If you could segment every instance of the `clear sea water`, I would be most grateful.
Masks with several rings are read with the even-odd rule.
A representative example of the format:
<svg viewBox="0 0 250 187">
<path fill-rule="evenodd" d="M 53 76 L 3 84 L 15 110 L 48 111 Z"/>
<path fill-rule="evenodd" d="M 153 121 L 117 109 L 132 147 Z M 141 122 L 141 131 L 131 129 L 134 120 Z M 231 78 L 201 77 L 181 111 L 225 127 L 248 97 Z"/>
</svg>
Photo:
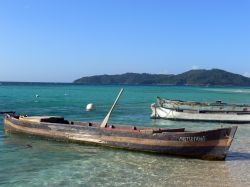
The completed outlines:
<svg viewBox="0 0 250 187">
<path fill-rule="evenodd" d="M 1 115 L 0 120 L 0 186 L 94 186 L 195 186 L 250 186 L 250 124 L 239 125 L 235 139 L 231 147 L 226 161 L 207 161 L 196 159 L 189 159 L 136 152 L 84 145 L 71 144 L 49 141 L 22 135 L 5 135 Z M 18 113 L 33 115 L 60 115 L 72 120 L 93 121 L 101 122 L 108 111 L 121 87 L 108 85 L 104 86 L 96 85 L 90 86 L 67 84 L 11 84 L 1 83 L 0 88 L 0 111 L 14 110 Z M 175 99 L 206 101 L 222 100 L 226 102 L 237 103 L 250 103 L 250 88 L 225 88 L 154 86 L 123 86 L 125 91 L 113 113 L 110 122 L 124 124 L 139 125 L 155 127 L 185 127 L 189 129 L 211 129 L 223 126 L 230 126 L 230 124 L 178 122 L 150 119 L 150 104 L 155 102 L 156 96 Z M 85 112 L 85 105 L 93 102 L 96 106 L 96 110 L 91 112 Z M 40 95 L 37 99 L 36 94 Z"/>
</svg>

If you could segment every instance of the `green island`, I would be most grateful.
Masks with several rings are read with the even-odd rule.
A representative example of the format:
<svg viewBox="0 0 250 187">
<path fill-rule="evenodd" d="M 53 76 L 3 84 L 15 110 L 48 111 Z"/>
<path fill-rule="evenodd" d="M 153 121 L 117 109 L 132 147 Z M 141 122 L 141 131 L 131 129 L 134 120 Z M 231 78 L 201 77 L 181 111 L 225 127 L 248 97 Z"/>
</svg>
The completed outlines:
<svg viewBox="0 0 250 187">
<path fill-rule="evenodd" d="M 201 69 L 197 70 L 192 70 L 179 74 L 175 75 L 171 74 L 165 74 L 133 73 L 128 73 L 116 75 L 103 75 L 89 76 L 83 77 L 74 81 L 74 83 L 83 84 L 114 84 L 149 85 L 179 85 L 202 86 L 250 86 L 250 78 L 237 74 L 236 74 L 219 69 L 212 69 L 210 70 Z"/>
</svg>

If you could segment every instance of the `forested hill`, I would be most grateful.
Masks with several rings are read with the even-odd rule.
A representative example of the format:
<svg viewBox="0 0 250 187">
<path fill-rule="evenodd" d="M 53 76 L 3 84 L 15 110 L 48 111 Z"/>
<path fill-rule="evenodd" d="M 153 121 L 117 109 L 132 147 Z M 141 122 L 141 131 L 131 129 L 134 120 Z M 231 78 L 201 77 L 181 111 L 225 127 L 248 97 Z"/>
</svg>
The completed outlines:
<svg viewBox="0 0 250 187">
<path fill-rule="evenodd" d="M 74 81 L 74 83 L 87 84 L 119 84 L 152 85 L 183 85 L 206 86 L 250 86 L 250 78 L 241 75 L 228 72 L 223 70 L 217 69 L 205 70 L 201 69 L 199 70 L 191 70 L 180 74 L 174 75 L 155 74 L 141 73 L 143 74 L 135 73 L 128 73 L 117 75 L 99 75 L 93 76 L 83 77 Z"/>
</svg>

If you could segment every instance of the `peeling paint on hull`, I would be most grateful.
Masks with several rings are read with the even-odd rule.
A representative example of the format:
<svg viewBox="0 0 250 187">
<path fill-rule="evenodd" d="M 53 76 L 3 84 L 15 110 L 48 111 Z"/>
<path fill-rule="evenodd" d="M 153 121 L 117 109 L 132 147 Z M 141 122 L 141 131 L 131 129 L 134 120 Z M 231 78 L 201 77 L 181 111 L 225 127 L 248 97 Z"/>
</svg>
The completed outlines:
<svg viewBox="0 0 250 187">
<path fill-rule="evenodd" d="M 34 135 L 49 139 L 53 139 L 61 141 L 84 143 L 106 146 L 110 147 L 142 151 L 181 156 L 205 159 L 210 160 L 224 160 L 227 154 L 227 152 L 232 142 L 237 127 L 224 128 L 206 131 L 186 131 L 183 129 L 159 129 L 142 127 L 110 125 L 106 128 L 100 128 L 98 123 L 91 123 L 77 122 L 69 122 L 68 124 L 58 123 L 51 123 L 31 121 L 27 118 L 19 119 L 19 118 L 6 115 L 4 119 L 5 131 L 12 133 L 22 133 Z"/>
</svg>

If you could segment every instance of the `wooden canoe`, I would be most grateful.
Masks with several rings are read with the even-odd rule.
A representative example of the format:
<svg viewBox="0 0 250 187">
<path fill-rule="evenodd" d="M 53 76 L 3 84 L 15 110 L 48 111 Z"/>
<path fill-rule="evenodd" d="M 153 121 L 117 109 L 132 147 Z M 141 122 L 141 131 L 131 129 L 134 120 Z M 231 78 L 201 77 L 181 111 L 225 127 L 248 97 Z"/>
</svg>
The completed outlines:
<svg viewBox="0 0 250 187">
<path fill-rule="evenodd" d="M 166 128 L 151 128 L 138 126 L 118 125 L 113 125 L 109 124 L 104 127 L 100 127 L 100 124 L 91 122 L 82 122 L 65 120 L 64 117 L 48 116 L 42 116 L 32 117 L 9 114 L 4 114 L 4 121 L 5 131 L 9 133 L 24 133 L 43 137 L 47 139 L 51 139 L 63 141 L 82 143 L 86 143 L 126 149 L 151 152 L 189 157 L 198 158 L 209 160 L 224 160 L 232 142 L 237 128 L 236 126 L 204 131 L 186 131 L 185 128 L 172 129 Z"/>
</svg>

